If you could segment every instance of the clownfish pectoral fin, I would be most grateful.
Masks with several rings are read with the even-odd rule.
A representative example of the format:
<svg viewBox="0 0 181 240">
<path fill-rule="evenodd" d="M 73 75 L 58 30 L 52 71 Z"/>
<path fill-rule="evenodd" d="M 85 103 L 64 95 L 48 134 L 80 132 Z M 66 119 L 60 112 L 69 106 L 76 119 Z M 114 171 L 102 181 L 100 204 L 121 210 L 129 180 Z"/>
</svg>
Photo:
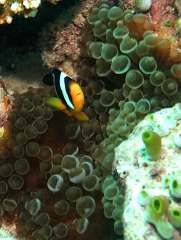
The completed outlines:
<svg viewBox="0 0 181 240">
<path fill-rule="evenodd" d="M 53 97 L 45 97 L 43 100 L 45 104 L 51 107 L 55 108 L 59 110 L 65 110 L 66 108 L 66 107 L 59 98 Z"/>
<path fill-rule="evenodd" d="M 50 72 L 50 74 L 46 74 L 43 78 L 43 83 L 49 86 L 53 86 L 53 76 Z"/>
<path fill-rule="evenodd" d="M 89 120 L 89 118 L 86 114 L 81 111 L 82 112 L 79 112 L 73 113 L 73 115 L 77 120 L 81 121 L 85 121 Z"/>
</svg>

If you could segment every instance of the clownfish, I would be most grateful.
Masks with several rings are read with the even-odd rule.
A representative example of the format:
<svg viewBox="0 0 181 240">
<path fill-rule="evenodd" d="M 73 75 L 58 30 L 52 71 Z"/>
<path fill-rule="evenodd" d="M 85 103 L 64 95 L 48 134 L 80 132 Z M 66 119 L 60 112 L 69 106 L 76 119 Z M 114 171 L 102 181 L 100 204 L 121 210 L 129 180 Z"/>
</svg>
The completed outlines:
<svg viewBox="0 0 181 240">
<path fill-rule="evenodd" d="M 43 83 L 49 86 L 54 86 L 55 94 L 56 92 L 56 97 L 45 97 L 44 99 L 44 103 L 50 106 L 62 111 L 68 115 L 69 116 L 73 116 L 78 120 L 82 121 L 89 120 L 88 116 L 84 113 L 82 111 L 84 103 L 84 95 L 80 85 L 68 76 L 65 72 L 55 69 L 51 72 L 53 73 L 46 74 L 43 78 Z"/>
</svg>

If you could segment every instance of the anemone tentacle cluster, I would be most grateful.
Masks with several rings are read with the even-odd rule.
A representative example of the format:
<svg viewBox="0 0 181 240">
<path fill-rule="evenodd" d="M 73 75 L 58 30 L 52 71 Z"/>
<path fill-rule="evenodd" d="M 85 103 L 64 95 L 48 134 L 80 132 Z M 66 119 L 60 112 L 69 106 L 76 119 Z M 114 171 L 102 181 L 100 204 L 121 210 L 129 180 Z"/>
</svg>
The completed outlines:
<svg viewBox="0 0 181 240">
<path fill-rule="evenodd" d="M 145 15 L 141 14 L 134 14 L 129 10 L 124 10 L 117 6 L 114 6 L 112 2 L 102 0 L 92 8 L 86 22 L 85 22 L 80 45 L 80 54 L 84 58 L 81 63 L 81 68 L 78 73 L 81 76 L 84 93 L 86 97 L 86 114 L 90 117 L 90 122 L 94 122 L 95 118 L 99 118 L 100 134 L 102 139 L 100 142 L 95 139 L 95 131 L 89 131 L 90 137 L 86 142 L 94 143 L 91 153 L 96 165 L 102 167 L 105 175 L 111 175 L 112 165 L 115 158 L 114 149 L 125 141 L 143 118 L 150 113 L 154 113 L 163 108 L 174 106 L 180 99 L 181 52 L 176 49 L 172 49 L 170 38 L 162 38 L 154 34 L 154 24 L 147 21 Z M 156 131 L 161 137 L 168 132 L 165 126 L 157 124 Z M 107 191 L 102 190 L 104 194 L 103 202 L 108 195 Z M 159 147 L 156 159 L 160 157 L 160 147 Z M 101 184 L 106 184 L 106 176 Z M 106 215 L 106 206 L 109 204 L 104 204 L 104 210 Z M 116 186 L 113 186 L 113 192 L 116 192 Z M 111 205 L 113 210 L 116 206 Z M 112 209 L 112 217 L 114 216 Z"/>
<path fill-rule="evenodd" d="M 7 219 L 15 219 L 17 237 L 31 239 L 83 239 L 91 237 L 97 240 L 103 239 L 107 235 L 111 234 L 108 227 L 107 233 L 104 229 L 108 223 L 103 213 L 101 201 L 103 195 L 101 191 L 101 182 L 103 178 L 103 173 L 102 169 L 94 164 L 93 160 L 88 151 L 83 150 L 83 145 L 79 123 L 77 122 L 72 123 L 72 118 L 60 113 L 53 113 L 52 109 L 44 105 L 43 98 L 47 96 L 48 92 L 42 88 L 36 89 L 29 87 L 28 92 L 14 96 L 13 106 L 4 125 L 4 132 L 0 140 L 0 192 L 2 199 L 0 206 L 0 210 L 1 220 L 6 222 Z M 86 127 L 82 127 L 85 137 L 90 133 Z M 65 117 L 66 125 L 63 121 L 58 120 Z M 58 118 L 53 116 L 58 114 Z"/>
<path fill-rule="evenodd" d="M 83 80 L 83 88 L 86 98 L 87 104 L 89 108 L 86 112 L 90 112 L 90 119 L 95 118 L 95 114 L 91 116 L 91 110 L 95 109 L 96 114 L 98 114 L 101 121 L 105 118 L 105 122 L 109 119 L 108 125 L 101 124 L 101 128 L 103 132 L 104 140 L 102 144 L 108 146 L 109 150 L 113 152 L 114 147 L 116 146 L 131 133 L 133 129 L 144 116 L 151 112 L 154 112 L 162 108 L 171 106 L 180 101 L 180 89 L 181 65 L 179 62 L 181 59 L 181 52 L 176 49 L 171 49 L 171 41 L 167 38 L 161 38 L 154 35 L 154 24 L 147 21 L 145 15 L 141 14 L 134 14 L 128 10 L 123 11 L 119 6 L 113 6 L 113 2 L 104 1 L 100 1 L 98 5 L 92 8 L 87 20 L 84 25 L 84 33 L 81 39 L 80 52 L 84 59 L 81 64 L 81 70 L 78 72 Z M 108 80 L 115 86 L 113 91 L 107 90 Z M 118 142 L 114 143 L 115 139 Z"/>
</svg>

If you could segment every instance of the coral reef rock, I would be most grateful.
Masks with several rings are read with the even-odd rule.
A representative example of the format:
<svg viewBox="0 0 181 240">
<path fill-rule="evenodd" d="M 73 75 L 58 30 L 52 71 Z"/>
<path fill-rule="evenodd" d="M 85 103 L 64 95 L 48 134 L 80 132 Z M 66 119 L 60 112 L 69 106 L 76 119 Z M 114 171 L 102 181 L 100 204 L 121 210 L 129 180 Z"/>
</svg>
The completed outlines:
<svg viewBox="0 0 181 240">
<path fill-rule="evenodd" d="M 145 206 L 148 206 L 148 202 L 154 197 L 165 196 L 169 201 L 168 212 L 174 207 L 179 207 L 180 197 L 178 189 L 175 191 L 175 186 L 180 189 L 179 186 L 179 177 L 181 170 L 180 160 L 181 162 L 180 134 L 181 104 L 177 104 L 172 108 L 167 108 L 155 113 L 150 114 L 143 119 L 134 129 L 127 140 L 123 141 L 115 150 L 115 159 L 113 165 L 113 170 L 117 172 L 120 177 L 120 181 L 125 187 L 125 200 L 123 216 L 124 234 L 125 239 L 148 239 L 150 240 L 163 239 L 161 235 L 165 227 L 162 225 L 160 232 L 157 226 L 155 230 L 153 226 L 148 223 L 146 213 Z M 145 150 L 145 146 L 142 140 L 142 133 L 146 130 L 152 130 L 156 132 L 160 135 L 162 143 L 161 152 L 161 156 L 158 160 L 154 161 L 150 159 Z M 172 227 L 172 221 L 168 220 L 168 213 L 166 213 L 161 219 L 171 226 L 171 238 L 163 238 L 166 239 L 181 239 L 181 235 L 180 231 Z"/>
</svg>

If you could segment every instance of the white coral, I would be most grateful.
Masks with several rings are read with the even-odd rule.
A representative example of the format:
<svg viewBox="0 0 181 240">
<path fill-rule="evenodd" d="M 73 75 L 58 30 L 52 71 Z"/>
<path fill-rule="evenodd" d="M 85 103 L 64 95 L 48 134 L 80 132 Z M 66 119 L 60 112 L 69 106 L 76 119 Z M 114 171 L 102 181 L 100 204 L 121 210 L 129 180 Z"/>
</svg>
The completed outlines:
<svg viewBox="0 0 181 240">
<path fill-rule="evenodd" d="M 41 0 L 25 0 L 23 1 L 23 5 L 24 5 L 26 9 L 35 9 L 39 7 L 41 3 Z"/>
</svg>

